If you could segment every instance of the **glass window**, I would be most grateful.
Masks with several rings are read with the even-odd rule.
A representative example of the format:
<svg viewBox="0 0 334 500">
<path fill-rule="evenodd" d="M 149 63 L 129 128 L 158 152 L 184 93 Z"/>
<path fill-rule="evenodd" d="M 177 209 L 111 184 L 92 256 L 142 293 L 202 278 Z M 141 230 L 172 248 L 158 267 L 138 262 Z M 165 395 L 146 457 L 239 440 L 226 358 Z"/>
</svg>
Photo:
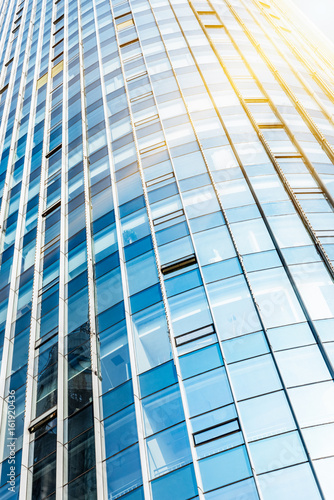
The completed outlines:
<svg viewBox="0 0 334 500">
<path fill-rule="evenodd" d="M 93 428 L 92 428 L 71 441 L 68 445 L 68 452 L 69 466 L 68 477 L 69 481 L 80 475 L 87 470 L 93 467 L 95 463 L 95 451 L 94 432 Z"/>
<path fill-rule="evenodd" d="M 170 361 L 171 362 L 166 363 L 143 374 L 139 378 L 140 386 L 142 397 L 144 397 L 176 383 L 177 381 L 177 377 L 174 362 Z"/>
<path fill-rule="evenodd" d="M 76 413 L 68 419 L 68 439 L 71 440 L 80 434 L 84 431 L 93 426 L 93 406 L 94 405 L 90 404 L 80 411 Z M 47 430 L 49 425 L 47 422 L 46 426 Z"/>
<path fill-rule="evenodd" d="M 273 249 L 274 246 L 264 223 L 262 219 L 255 219 L 249 221 L 239 222 L 231 225 L 231 229 L 237 245 L 238 249 L 241 254 L 247 254 L 265 251 Z"/>
<path fill-rule="evenodd" d="M 200 461 L 199 464 L 203 482 L 204 491 L 211 490 L 252 476 L 252 474 L 245 446 L 241 446 L 207 458 Z"/>
<path fill-rule="evenodd" d="M 287 324 L 302 322 L 305 319 L 297 298 L 283 268 L 277 268 L 250 273 L 248 274 L 257 302 L 258 303 L 265 323 L 268 328 L 275 327 Z"/>
<path fill-rule="evenodd" d="M 150 251 L 126 263 L 128 278 L 129 290 L 130 296 L 138 292 L 143 289 L 147 288 L 158 282 L 158 277 L 154 252 Z"/>
<path fill-rule="evenodd" d="M 323 492 L 326 498 L 330 499 L 332 495 L 334 486 L 334 478 L 333 474 L 334 462 L 334 458 L 326 458 L 328 459 L 318 460 L 314 462 L 316 472 L 320 481 Z"/>
<path fill-rule="evenodd" d="M 317 426 L 308 428 L 303 430 L 303 436 L 305 440 L 308 450 L 312 459 L 318 459 L 331 456 L 333 455 L 334 426 L 334 423 L 330 423 L 331 424 Z"/>
<path fill-rule="evenodd" d="M 243 336 L 227 341 L 223 342 L 223 346 L 224 356 L 227 363 L 231 363 L 264 354 L 269 352 L 269 348 L 263 332 L 256 332 L 256 333 Z"/>
<path fill-rule="evenodd" d="M 151 479 L 187 464 L 192 460 L 187 431 L 186 424 L 182 423 L 155 435 L 147 439 L 148 456 L 150 475 Z"/>
<path fill-rule="evenodd" d="M 321 320 L 315 321 L 316 328 L 320 338 L 323 342 L 334 341 L 334 318 L 332 319 Z"/>
<path fill-rule="evenodd" d="M 307 323 L 300 323 L 272 329 L 267 329 L 268 337 L 271 345 L 274 351 L 283 349 L 287 349 L 300 346 L 301 345 L 306 345 L 315 343 L 315 340 L 311 331 Z"/>
<path fill-rule="evenodd" d="M 210 229 L 212 227 L 223 226 L 225 223 L 222 213 L 220 211 L 218 212 L 214 212 L 214 213 L 199 217 L 190 220 L 190 226 L 193 232 L 194 233 Z"/>
<path fill-rule="evenodd" d="M 144 415 L 144 423 L 146 435 L 150 435 L 172 426 L 184 420 L 184 415 L 179 386 L 176 384 L 168 388 L 142 400 L 143 411 Z"/>
<path fill-rule="evenodd" d="M 212 264 L 202 267 L 203 276 L 206 283 L 209 283 L 222 280 L 240 274 L 242 274 L 242 270 L 239 262 L 237 257 Z"/>
<path fill-rule="evenodd" d="M 238 179 L 222 182 L 217 184 L 217 188 L 224 207 L 226 209 L 252 204 L 254 201 L 252 194 L 250 192 L 245 180 L 243 179 Z"/>
<path fill-rule="evenodd" d="M 333 282 L 323 263 L 311 263 L 313 264 L 291 266 L 290 268 L 293 276 L 296 280 L 300 292 L 312 319 L 316 320 L 320 319 L 329 318 L 334 316 L 334 295 Z"/>
<path fill-rule="evenodd" d="M 151 483 L 153 500 L 169 500 L 173 497 L 173 500 L 182 500 L 195 497 L 198 494 L 195 475 L 193 465 L 188 465 L 188 466 L 157 479 Z"/>
<path fill-rule="evenodd" d="M 205 173 L 207 172 L 207 170 L 202 156 L 200 152 L 195 152 L 185 156 L 181 156 L 174 159 L 174 165 L 175 171 L 179 180 Z M 169 104 L 169 108 L 171 107 Z"/>
<path fill-rule="evenodd" d="M 106 456 L 108 457 L 113 455 L 128 447 L 138 441 L 136 419 L 134 405 L 132 405 L 108 418 L 104 422 L 106 452 Z"/>
<path fill-rule="evenodd" d="M 134 402 L 134 399 L 132 387 L 132 382 L 128 381 L 119 387 L 110 391 L 102 397 L 103 407 L 103 414 L 104 418 L 128 406 Z"/>
<path fill-rule="evenodd" d="M 284 468 L 295 464 L 307 461 L 307 457 L 301 442 L 298 432 L 294 431 L 254 442 L 250 444 L 250 451 L 253 461 L 256 473 L 259 474 L 273 470 Z"/>
<path fill-rule="evenodd" d="M 81 476 L 76 480 L 72 481 L 68 486 L 68 498 L 79 498 L 82 500 L 96 500 L 96 471 L 95 466 L 93 469 Z M 53 500 L 54 497 L 49 497 L 49 498 Z"/>
<path fill-rule="evenodd" d="M 151 210 L 152 218 L 155 219 L 165 216 L 183 208 L 181 202 L 179 194 L 166 198 L 151 205 Z"/>
<path fill-rule="evenodd" d="M 94 236 L 94 245 L 95 255 L 96 261 L 100 261 L 107 256 L 117 251 L 117 246 L 116 231 L 114 225 L 112 226 L 108 226 L 101 230 L 96 234 Z"/>
<path fill-rule="evenodd" d="M 238 499 L 251 500 L 258 500 L 259 497 L 257 491 L 255 483 L 253 479 L 248 479 L 215 491 L 205 494 L 205 500 L 221 500 L 222 498 L 225 500 L 234 500 Z"/>
<path fill-rule="evenodd" d="M 174 225 L 156 233 L 157 243 L 159 245 L 163 245 L 170 242 L 182 237 L 186 236 L 189 234 L 188 227 L 186 222 L 182 222 Z"/>
<path fill-rule="evenodd" d="M 118 303 L 123 299 L 123 295 L 120 270 L 117 266 L 117 268 L 103 275 L 103 276 L 96 280 L 96 292 L 97 312 L 100 313 L 114 305 Z"/>
<path fill-rule="evenodd" d="M 237 276 L 217 282 L 208 285 L 208 290 L 210 301 L 211 301 L 220 339 L 223 340 L 239 336 L 251 332 L 260 330 L 261 326 L 247 285 L 244 276 Z"/>
<path fill-rule="evenodd" d="M 120 453 L 106 461 L 108 487 L 108 491 L 112 498 L 117 498 L 132 489 L 142 484 L 141 469 L 139 451 L 138 445 L 135 445 Z"/>
<path fill-rule="evenodd" d="M 291 467 L 258 476 L 258 479 L 263 500 L 304 500 L 308 499 L 317 500 L 321 498 L 309 465 L 307 464 L 303 464 Z"/>
<path fill-rule="evenodd" d="M 138 372 L 141 373 L 167 361 L 171 358 L 171 347 L 169 339 L 168 332 L 163 303 L 159 303 L 133 315 L 132 320 Z"/>
<path fill-rule="evenodd" d="M 309 236 L 300 219 L 297 215 L 291 214 L 293 215 L 282 215 L 278 217 L 269 217 L 268 219 L 272 228 L 274 235 L 278 241 L 279 246 L 283 248 L 290 247 L 294 247 L 306 245 L 310 245 L 311 243 L 310 236 Z"/>
<path fill-rule="evenodd" d="M 169 279 L 165 279 L 165 283 L 167 298 L 172 296 L 199 286 L 202 285 L 201 275 L 198 269 L 194 269 L 188 272 L 182 272 L 188 267 L 186 264 L 185 268 L 180 270 L 181 274 L 178 275 Z M 184 262 L 187 264 L 187 261 Z"/>
<path fill-rule="evenodd" d="M 162 265 L 178 260 L 193 254 L 194 252 L 193 246 L 190 237 L 186 235 L 186 237 L 181 238 L 166 244 L 159 247 L 159 251 L 160 263 Z"/>
<path fill-rule="evenodd" d="M 194 235 L 194 239 L 200 263 L 204 265 L 235 257 L 236 253 L 227 229 L 225 225 L 222 227 L 215 228 L 195 234 Z"/>
<path fill-rule="evenodd" d="M 201 286 L 197 288 L 180 294 L 170 298 L 169 303 L 173 326 L 175 336 L 194 330 L 212 323 L 212 318 L 210 314 L 206 297 L 204 290 Z"/>
<path fill-rule="evenodd" d="M 138 488 L 134 491 L 132 491 L 126 495 L 122 497 L 122 500 L 145 500 L 144 498 L 144 494 L 142 486 L 141 488 Z"/>
<path fill-rule="evenodd" d="M 334 386 L 332 382 L 324 382 L 295 388 L 289 389 L 289 393 L 295 413 L 300 425 L 303 427 L 319 424 L 324 424 L 334 420 Z"/>
<path fill-rule="evenodd" d="M 130 362 L 128 344 L 127 333 L 125 321 L 122 321 L 114 326 L 100 333 L 100 354 L 102 383 L 102 389 L 103 393 L 110 389 L 119 385 L 130 378 L 131 374 Z"/>
<path fill-rule="evenodd" d="M 192 428 L 194 433 L 198 433 L 201 431 L 211 428 L 217 427 L 218 425 L 222 426 L 222 423 L 227 422 L 232 420 L 236 421 L 237 417 L 236 409 L 234 404 L 230 404 L 223 407 L 203 414 L 203 415 L 198 416 L 191 419 Z"/>
<path fill-rule="evenodd" d="M 50 494 L 54 492 L 56 487 L 56 453 L 53 453 L 47 457 L 36 465 L 35 465 L 33 469 L 33 473 L 32 498 L 39 498 L 42 491 L 46 497 Z M 8 484 L 7 487 L 8 490 Z"/>
<path fill-rule="evenodd" d="M 68 299 L 68 331 L 70 332 L 82 324 L 82 322 L 88 319 L 88 296 L 87 287 L 86 287 Z"/>
<path fill-rule="evenodd" d="M 225 369 L 223 367 L 197 376 L 187 380 L 184 383 L 190 416 L 200 415 L 201 414 L 231 403 L 233 402 L 232 396 Z"/>
<path fill-rule="evenodd" d="M 261 203 L 272 202 L 274 199 L 276 203 L 280 200 L 288 200 L 289 197 L 277 175 L 261 175 L 252 179 L 252 184 L 254 188 L 258 198 Z M 263 159 L 266 161 L 267 157 Z"/>
<path fill-rule="evenodd" d="M 283 391 L 273 393 L 239 402 L 240 413 L 246 436 L 249 441 L 262 438 L 271 435 L 292 430 L 296 427 L 294 420 L 285 395 Z"/>
<path fill-rule="evenodd" d="M 317 345 L 313 345 L 285 351 L 281 351 L 276 354 L 276 359 L 284 381 L 287 387 L 302 385 L 314 382 L 317 382 L 328 379 L 332 379 Z"/>
<path fill-rule="evenodd" d="M 122 219 L 122 227 L 123 233 L 124 245 L 128 245 L 141 238 L 150 234 L 150 228 L 147 217 L 146 209 L 141 209 Z"/>
<path fill-rule="evenodd" d="M 240 400 L 281 389 L 281 384 L 274 364 L 270 354 L 257 357 L 229 365 L 232 383 L 237 399 Z"/>
<path fill-rule="evenodd" d="M 184 204 L 189 218 L 197 217 L 213 212 L 219 211 L 220 209 L 215 193 L 212 186 L 207 186 L 199 188 L 187 192 L 183 194 Z"/>
<path fill-rule="evenodd" d="M 132 313 L 134 314 L 139 311 L 161 301 L 162 299 L 161 291 L 159 283 L 134 295 L 130 297 L 130 301 L 131 309 Z"/>
<path fill-rule="evenodd" d="M 186 355 L 179 358 L 182 376 L 184 380 L 185 379 L 206 371 L 222 366 L 223 362 L 218 343 L 216 344 L 199 350 Z"/>
</svg>

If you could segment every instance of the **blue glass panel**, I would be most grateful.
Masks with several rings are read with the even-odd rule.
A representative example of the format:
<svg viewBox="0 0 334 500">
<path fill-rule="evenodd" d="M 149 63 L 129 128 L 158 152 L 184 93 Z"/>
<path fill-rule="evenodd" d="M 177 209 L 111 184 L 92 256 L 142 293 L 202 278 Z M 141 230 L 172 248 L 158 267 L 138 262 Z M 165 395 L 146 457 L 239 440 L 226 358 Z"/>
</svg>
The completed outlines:
<svg viewBox="0 0 334 500">
<path fill-rule="evenodd" d="M 105 436 L 106 456 L 108 457 L 113 455 L 135 443 L 138 439 L 134 404 L 122 410 L 104 421 Z"/>
<path fill-rule="evenodd" d="M 186 222 L 181 222 L 181 223 L 173 225 L 174 226 L 161 230 L 156 233 L 157 243 L 159 246 L 168 243 L 177 239 L 188 235 L 189 233 L 188 227 Z"/>
<path fill-rule="evenodd" d="M 254 480 L 255 479 L 248 479 L 215 491 L 205 494 L 205 500 L 234 500 L 238 499 L 249 500 L 258 500 L 259 498 Z"/>
<path fill-rule="evenodd" d="M 203 372 L 217 368 L 223 365 L 223 361 L 218 344 L 216 344 L 199 350 L 186 355 L 179 358 L 180 362 L 181 371 L 183 379 L 188 378 Z"/>
<path fill-rule="evenodd" d="M 144 196 L 140 196 L 130 201 L 119 207 L 120 211 L 120 216 L 123 217 L 132 213 L 140 209 L 141 208 L 145 207 L 145 203 Z"/>
<path fill-rule="evenodd" d="M 212 411 L 191 419 L 192 426 L 194 433 L 196 433 L 204 429 L 210 428 L 231 420 L 235 420 L 237 417 L 236 409 L 234 403 L 229 405 Z"/>
<path fill-rule="evenodd" d="M 133 314 L 156 303 L 161 301 L 162 297 L 159 283 L 130 297 L 131 310 Z"/>
<path fill-rule="evenodd" d="M 144 492 L 142 487 L 141 487 L 132 492 L 127 494 L 127 495 L 122 496 L 122 500 L 144 500 Z"/>
<path fill-rule="evenodd" d="M 280 469 L 299 463 L 306 462 L 307 458 L 301 440 L 297 431 L 286 433 L 260 440 L 250 443 L 249 447 L 253 462 L 255 471 L 258 475 L 274 469 Z M 287 450 L 293 450 L 293 452 L 289 451 Z"/>
<path fill-rule="evenodd" d="M 203 274 L 205 282 L 208 283 L 216 281 L 230 277 L 235 276 L 242 273 L 241 267 L 237 258 L 233 258 L 224 261 L 211 264 L 202 267 Z"/>
<path fill-rule="evenodd" d="M 303 345 L 307 345 L 314 344 L 315 340 L 310 328 L 307 323 L 297 323 L 291 325 L 270 329 L 267 330 L 268 337 L 273 350 L 278 350 L 287 349 Z M 333 337 L 334 340 L 334 334 Z"/>
<path fill-rule="evenodd" d="M 277 392 L 246 400 L 239 403 L 240 414 L 244 425 L 245 434 L 248 440 L 252 440 L 262 438 L 272 434 L 289 431 L 296 427 L 294 420 L 285 395 L 282 390 Z"/>
<path fill-rule="evenodd" d="M 109 392 L 102 396 L 103 410 L 103 414 L 104 418 L 128 406 L 134 402 L 134 398 L 133 393 L 132 384 L 131 380 L 121 386 Z"/>
<path fill-rule="evenodd" d="M 177 336 L 182 334 L 212 323 L 212 318 L 208 306 L 208 304 L 204 290 L 201 286 L 195 289 L 187 292 L 184 292 L 170 299 L 169 303 L 173 324 L 174 334 Z"/>
<path fill-rule="evenodd" d="M 96 280 L 96 300 L 98 313 L 100 313 L 123 300 L 123 294 L 120 269 L 118 267 L 107 273 L 103 275 L 103 276 Z"/>
<path fill-rule="evenodd" d="M 147 252 L 153 248 L 152 239 L 150 235 L 148 236 L 143 238 L 137 241 L 132 243 L 124 248 L 125 259 L 128 261 L 146 252 Z"/>
<path fill-rule="evenodd" d="M 87 288 L 83 289 L 68 299 L 68 331 L 72 331 L 88 319 L 88 295 Z"/>
<path fill-rule="evenodd" d="M 231 403 L 233 400 L 226 374 L 225 369 L 222 367 L 192 378 L 184 382 L 190 415 L 193 416 L 200 414 Z"/>
<path fill-rule="evenodd" d="M 134 445 L 128 449 L 107 460 L 106 464 L 107 468 L 107 477 L 109 494 L 113 499 L 117 498 L 142 484 L 141 469 L 139 451 L 138 445 Z"/>
<path fill-rule="evenodd" d="M 281 389 L 281 383 L 279 379 L 278 374 L 270 354 L 266 354 L 261 356 L 244 361 L 237 362 L 230 365 L 230 369 L 231 379 L 236 396 L 238 400 L 244 399 L 266 393 Z"/>
<path fill-rule="evenodd" d="M 123 301 L 101 313 L 97 316 L 99 331 L 101 332 L 125 318 L 124 302 Z"/>
<path fill-rule="evenodd" d="M 115 252 L 95 264 L 95 274 L 97 279 L 104 274 L 118 266 L 119 266 L 119 256 L 118 252 Z"/>
<path fill-rule="evenodd" d="M 202 285 L 202 281 L 199 270 L 195 268 L 195 270 L 187 272 L 173 278 L 166 280 L 165 281 L 166 292 L 168 297 L 172 296 L 190 289 L 195 288 Z"/>
<path fill-rule="evenodd" d="M 150 435 L 160 431 L 165 428 L 170 427 L 184 420 L 184 412 L 179 388 L 176 384 L 168 388 L 144 399 L 142 401 L 145 431 L 146 435 Z"/>
<path fill-rule="evenodd" d="M 144 397 L 176 383 L 177 381 L 177 377 L 174 362 L 170 360 L 169 362 L 140 375 L 139 380 L 140 388 L 142 397 Z"/>
<path fill-rule="evenodd" d="M 20 481 L 21 477 L 19 474 L 19 476 L 15 478 L 15 490 L 13 491 L 8 489 L 8 484 L 4 485 L 0 490 L 0 498 L 3 500 L 18 500 L 19 498 L 19 493 Z M 51 498 L 52 497 L 49 497 L 53 500 L 55 500 Z"/>
<path fill-rule="evenodd" d="M 324 497 L 321 496 L 316 485 L 313 474 L 310 468 L 309 464 L 302 464 L 258 476 L 260 488 L 263 500 L 304 500 L 308 499 L 313 500 L 319 500 Z"/>
<path fill-rule="evenodd" d="M 200 461 L 199 464 L 203 482 L 204 491 L 208 491 L 252 476 L 252 473 L 247 454 L 246 448 L 241 446 L 207 458 Z"/>
<path fill-rule="evenodd" d="M 128 284 L 130 296 L 136 293 L 153 285 L 158 282 L 158 276 L 157 272 L 155 256 L 153 250 L 136 258 L 126 263 L 127 272 L 128 278 Z"/>
<path fill-rule="evenodd" d="M 267 353 L 269 352 L 269 348 L 266 340 L 262 331 L 257 333 L 241 336 L 231 340 L 223 342 L 224 357 L 227 363 L 230 363 L 245 359 Z"/>
<path fill-rule="evenodd" d="M 189 463 L 192 460 L 186 424 L 182 423 L 171 428 L 154 435 L 154 436 L 147 438 L 148 457 L 151 480 L 152 479 L 160 475 Z"/>
<path fill-rule="evenodd" d="M 198 493 L 193 465 L 188 465 L 188 466 L 157 479 L 151 483 L 152 489 L 153 500 L 170 500 L 171 498 L 174 500 L 187 500 L 195 497 Z"/>
<path fill-rule="evenodd" d="M 131 377 L 131 371 L 127 338 L 127 334 L 125 321 L 122 321 L 111 328 L 104 331 L 100 334 L 100 354 L 101 364 L 102 386 L 102 392 L 105 392 L 111 388 L 119 385 L 127 380 Z"/>
<path fill-rule="evenodd" d="M 169 360 L 172 356 L 167 324 L 163 302 L 161 302 L 152 306 L 137 313 L 132 316 L 134 340 L 138 373 L 144 372 Z"/>
</svg>

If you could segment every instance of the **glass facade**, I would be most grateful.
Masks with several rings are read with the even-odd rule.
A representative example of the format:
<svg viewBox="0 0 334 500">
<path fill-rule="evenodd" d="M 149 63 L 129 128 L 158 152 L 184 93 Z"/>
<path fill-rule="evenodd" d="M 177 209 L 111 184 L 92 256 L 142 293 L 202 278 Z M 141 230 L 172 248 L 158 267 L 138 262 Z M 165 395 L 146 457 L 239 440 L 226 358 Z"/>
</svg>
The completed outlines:
<svg viewBox="0 0 334 500">
<path fill-rule="evenodd" d="M 334 109 L 334 68 L 277 0 L 2 0 L 0 7 L 0 455 L 1 500 L 334 500 Z"/>
</svg>

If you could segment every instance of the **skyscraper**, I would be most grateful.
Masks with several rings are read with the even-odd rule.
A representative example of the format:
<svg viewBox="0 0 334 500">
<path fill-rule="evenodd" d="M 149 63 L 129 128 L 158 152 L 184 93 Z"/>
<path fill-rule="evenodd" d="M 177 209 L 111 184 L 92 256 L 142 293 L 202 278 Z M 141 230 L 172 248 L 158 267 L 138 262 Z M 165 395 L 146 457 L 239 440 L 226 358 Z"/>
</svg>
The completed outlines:
<svg viewBox="0 0 334 500">
<path fill-rule="evenodd" d="M 279 0 L 2 0 L 0 23 L 0 227 L 0 326 L 1 352 L 0 407 L 1 499 L 49 500 L 307 500 L 334 499 L 334 287 L 334 71 L 329 58 Z"/>
</svg>

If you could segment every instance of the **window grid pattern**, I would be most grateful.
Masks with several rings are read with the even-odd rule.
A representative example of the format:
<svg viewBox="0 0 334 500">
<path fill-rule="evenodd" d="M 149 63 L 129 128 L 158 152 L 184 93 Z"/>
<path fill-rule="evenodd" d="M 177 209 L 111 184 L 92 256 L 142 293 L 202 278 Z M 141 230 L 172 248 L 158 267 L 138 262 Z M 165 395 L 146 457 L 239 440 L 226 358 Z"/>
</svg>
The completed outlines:
<svg viewBox="0 0 334 500">
<path fill-rule="evenodd" d="M 326 54 L 309 53 L 309 43 L 277 1 L 233 0 L 54 0 L 5 1 L 1 6 L 0 67 L 0 331 L 1 355 L 0 412 L 0 495 L 6 498 L 163 500 L 238 498 L 330 499 L 333 491 L 332 465 L 334 329 L 333 276 L 334 245 L 333 220 L 334 101 L 332 71 Z M 16 402 L 15 494 L 8 497 L 8 405 L 13 394 Z"/>
</svg>

